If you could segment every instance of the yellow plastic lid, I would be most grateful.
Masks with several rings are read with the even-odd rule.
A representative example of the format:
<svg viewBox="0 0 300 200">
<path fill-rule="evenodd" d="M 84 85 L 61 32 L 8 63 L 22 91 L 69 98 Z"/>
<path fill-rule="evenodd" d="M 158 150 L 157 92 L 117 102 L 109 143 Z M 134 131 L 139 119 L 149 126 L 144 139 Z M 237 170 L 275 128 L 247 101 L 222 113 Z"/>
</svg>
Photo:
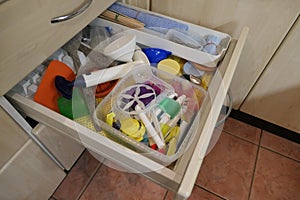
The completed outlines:
<svg viewBox="0 0 300 200">
<path fill-rule="evenodd" d="M 174 75 L 178 75 L 180 71 L 180 66 L 178 62 L 172 59 L 168 59 L 170 58 L 166 59 L 165 59 L 159 62 L 157 68 L 161 70 L 169 73 Z"/>
<path fill-rule="evenodd" d="M 121 125 L 121 126 L 120 130 L 124 133 L 136 140 L 139 141 L 143 140 L 143 137 L 146 131 L 146 129 L 143 124 L 139 121 L 135 119 L 131 118 L 128 118 L 120 121 Z"/>
</svg>

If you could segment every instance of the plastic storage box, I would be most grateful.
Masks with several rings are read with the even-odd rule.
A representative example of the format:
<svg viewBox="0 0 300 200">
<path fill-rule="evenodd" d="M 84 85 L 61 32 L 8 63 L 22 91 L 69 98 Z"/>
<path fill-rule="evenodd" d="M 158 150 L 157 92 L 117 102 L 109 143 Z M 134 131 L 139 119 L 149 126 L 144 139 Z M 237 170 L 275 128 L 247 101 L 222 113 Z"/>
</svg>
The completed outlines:
<svg viewBox="0 0 300 200">
<path fill-rule="evenodd" d="M 164 165 L 168 165 L 180 157 L 187 149 L 190 143 L 197 132 L 198 123 L 201 117 L 201 104 L 206 95 L 206 91 L 195 85 L 193 85 L 188 81 L 176 76 L 169 74 L 158 69 L 142 63 L 122 78 L 108 96 L 105 97 L 95 110 L 94 115 L 94 120 L 101 128 L 105 132 L 105 136 L 118 143 L 134 151 L 142 154 Z M 180 115 L 180 119 L 183 121 L 180 126 L 181 131 L 177 139 L 176 149 L 172 155 L 167 154 L 170 143 L 166 143 L 162 150 L 155 150 L 144 143 L 142 139 L 138 139 L 138 135 L 133 136 L 125 134 L 121 127 L 109 125 L 107 117 L 113 112 L 115 122 L 124 122 L 127 119 L 135 118 L 144 124 L 146 131 L 144 135 L 144 139 L 149 139 L 149 131 L 147 125 L 142 118 L 146 116 L 149 120 L 152 126 L 155 127 L 155 121 L 153 118 L 153 114 L 157 113 L 158 108 L 161 108 L 161 102 L 166 99 L 170 99 L 173 93 L 176 93 L 178 97 L 182 96 L 186 97 L 183 105 L 176 114 Z M 175 107 L 174 104 L 170 104 L 165 108 L 172 111 Z M 154 137 L 150 137 L 156 142 Z M 172 119 L 176 120 L 174 115 Z M 135 109 L 138 105 L 139 109 Z M 118 125 L 122 127 L 122 123 Z M 173 124 L 170 131 L 175 124 Z M 155 132 L 157 133 L 159 137 L 159 132 Z"/>
<path fill-rule="evenodd" d="M 89 24 L 92 26 L 99 26 L 111 28 L 113 32 L 128 31 L 136 36 L 136 42 L 151 47 L 165 49 L 172 52 L 172 54 L 178 56 L 187 60 L 195 62 L 208 67 L 216 67 L 225 54 L 231 40 L 231 36 L 225 33 L 217 31 L 204 27 L 173 18 L 160 14 L 151 12 L 137 7 L 116 3 L 113 5 L 120 6 L 134 13 L 145 16 L 145 19 L 152 18 L 150 26 L 145 25 L 145 28 L 136 29 L 132 29 L 123 25 L 100 18 L 97 18 Z M 201 45 L 209 44 L 209 49 L 215 48 L 216 52 L 215 54 L 208 53 L 195 46 L 198 42 Z M 168 20 L 171 24 L 174 23 L 179 24 L 173 30 L 172 27 L 168 27 Z M 207 38 L 206 44 L 199 40 L 196 40 L 200 38 Z M 163 26 L 162 25 L 161 21 L 164 21 Z M 168 28 L 162 28 L 167 26 Z M 180 27 L 184 27 L 179 30 Z"/>
</svg>

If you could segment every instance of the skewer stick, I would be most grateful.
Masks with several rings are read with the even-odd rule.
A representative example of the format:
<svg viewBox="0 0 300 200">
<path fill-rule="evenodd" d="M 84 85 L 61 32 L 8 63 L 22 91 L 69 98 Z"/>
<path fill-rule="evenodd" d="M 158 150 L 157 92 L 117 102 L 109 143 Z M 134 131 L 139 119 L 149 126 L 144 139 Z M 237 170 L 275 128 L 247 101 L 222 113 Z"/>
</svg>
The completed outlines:
<svg viewBox="0 0 300 200">
<path fill-rule="evenodd" d="M 144 28 L 145 24 L 137 20 L 120 14 L 109 10 L 107 10 L 103 12 L 99 17 L 112 21 L 116 23 L 118 23 L 127 26 L 131 28 Z"/>
</svg>

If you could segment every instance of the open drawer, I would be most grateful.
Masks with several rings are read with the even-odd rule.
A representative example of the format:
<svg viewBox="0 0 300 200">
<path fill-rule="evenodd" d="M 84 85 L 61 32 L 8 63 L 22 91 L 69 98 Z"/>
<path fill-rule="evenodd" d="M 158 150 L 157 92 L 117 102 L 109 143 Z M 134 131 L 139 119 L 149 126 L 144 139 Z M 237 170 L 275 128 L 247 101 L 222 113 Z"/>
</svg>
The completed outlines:
<svg viewBox="0 0 300 200">
<path fill-rule="evenodd" d="M 105 137 L 92 131 L 86 127 L 79 124 L 19 94 L 15 93 L 8 93 L 8 97 L 15 107 L 23 113 L 50 128 L 57 130 L 59 134 L 64 134 L 80 142 L 94 154 L 92 155 L 103 157 L 135 173 L 139 173 L 167 189 L 176 193 L 178 199 L 185 199 L 189 197 L 193 188 L 196 179 L 211 138 L 222 106 L 232 79 L 243 47 L 248 33 L 248 28 L 244 28 L 241 33 L 240 37 L 236 40 L 232 39 L 224 57 L 210 83 L 208 90 L 210 98 L 206 98 L 202 105 L 204 109 L 196 131 L 195 138 L 186 152 L 170 167 L 166 167 L 142 155 L 132 151 L 128 155 L 128 149 L 116 143 L 114 145 L 118 146 L 118 149 L 112 148 L 111 143 L 112 141 Z M 123 151 L 118 150 L 123 148 Z"/>
</svg>

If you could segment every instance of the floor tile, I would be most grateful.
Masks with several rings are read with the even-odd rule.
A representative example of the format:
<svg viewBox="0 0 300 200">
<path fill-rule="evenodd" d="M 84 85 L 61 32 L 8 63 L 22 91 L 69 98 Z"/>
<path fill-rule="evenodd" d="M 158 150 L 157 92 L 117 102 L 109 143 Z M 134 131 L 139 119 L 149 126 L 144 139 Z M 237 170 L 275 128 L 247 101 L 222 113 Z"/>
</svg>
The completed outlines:
<svg viewBox="0 0 300 200">
<path fill-rule="evenodd" d="M 215 128 L 211 138 L 210 142 L 206 151 L 206 155 L 208 155 L 212 150 L 217 143 L 220 138 L 222 131 L 221 129 L 217 128 Z"/>
<path fill-rule="evenodd" d="M 154 200 L 163 200 L 166 190 L 162 188 L 158 185 L 143 177 L 139 175 L 131 173 L 123 172 L 114 169 L 106 166 L 102 165 L 86 190 L 81 197 L 80 200 L 129 200 L 127 199 L 134 200 Z"/>
<path fill-rule="evenodd" d="M 218 196 L 211 193 L 197 186 L 196 185 L 193 189 L 191 196 L 187 199 L 190 200 L 222 200 L 222 198 L 218 197 Z M 174 198 L 174 193 L 170 192 L 169 191 L 165 199 L 166 200 L 173 200 Z"/>
<path fill-rule="evenodd" d="M 247 199 L 249 195 L 253 171 L 254 171 L 255 162 L 257 151 L 258 146 L 254 144 L 241 139 L 232 135 L 222 132 L 220 138 L 215 146 L 210 153 L 206 156 L 204 160 L 197 179 L 196 184 L 202 187 L 227 199 L 234 200 L 242 200 Z"/>
<path fill-rule="evenodd" d="M 256 144 L 259 144 L 260 137 L 261 133 L 261 129 L 255 127 L 240 121 L 232 118 L 228 118 L 225 122 L 223 128 L 223 130 L 237 136 L 242 138 L 248 141 L 252 142 Z"/>
<path fill-rule="evenodd" d="M 70 200 L 77 199 L 80 195 L 87 185 L 90 179 L 95 173 L 100 164 L 98 160 L 96 159 L 86 150 L 81 156 L 68 174 L 67 176 L 56 191 L 54 192 L 53 196 L 55 199 L 62 200 Z"/>
<path fill-rule="evenodd" d="M 262 136 L 261 142 L 261 146 L 262 146 L 274 151 L 298 161 L 300 161 L 300 144 L 298 144 L 296 143 L 283 138 L 275 135 L 266 131 L 263 131 Z"/>
<path fill-rule="evenodd" d="M 253 184 L 251 195 L 249 199 L 254 200 L 260 199 L 285 200 L 299 200 L 300 196 L 300 163 L 270 151 L 260 147 Z"/>
</svg>

